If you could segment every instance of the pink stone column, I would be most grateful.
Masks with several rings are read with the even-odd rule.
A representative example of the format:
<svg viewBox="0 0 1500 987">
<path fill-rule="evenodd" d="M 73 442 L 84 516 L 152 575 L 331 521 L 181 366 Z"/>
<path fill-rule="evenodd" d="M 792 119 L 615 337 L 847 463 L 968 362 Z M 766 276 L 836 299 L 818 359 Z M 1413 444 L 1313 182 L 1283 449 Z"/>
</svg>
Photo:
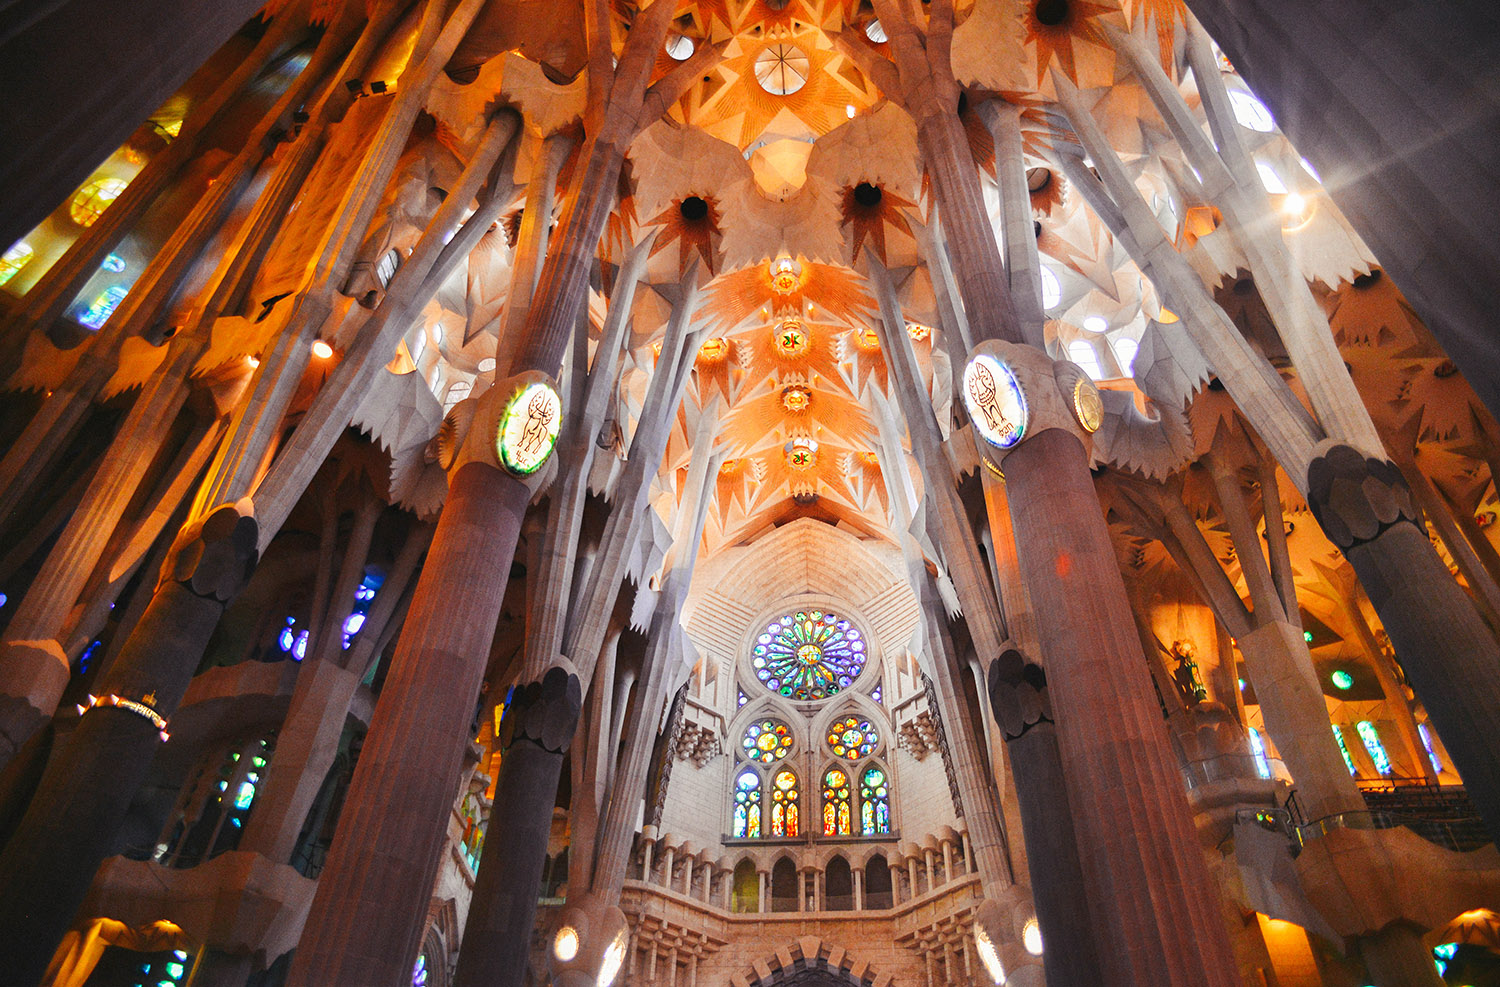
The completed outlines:
<svg viewBox="0 0 1500 987">
<path fill-rule="evenodd" d="M 1128 599 L 1089 472 L 1089 461 L 1080 439 L 1055 426 L 1029 436 L 1006 455 L 1003 463 L 1019 558 L 1038 614 L 1046 615 L 1039 628 L 1069 804 L 1074 817 L 1084 879 L 1099 919 L 1104 982 L 1119 987 L 1238 987 L 1239 977 L 1214 885 L 1210 879 L 1135 632 Z"/>
</svg>

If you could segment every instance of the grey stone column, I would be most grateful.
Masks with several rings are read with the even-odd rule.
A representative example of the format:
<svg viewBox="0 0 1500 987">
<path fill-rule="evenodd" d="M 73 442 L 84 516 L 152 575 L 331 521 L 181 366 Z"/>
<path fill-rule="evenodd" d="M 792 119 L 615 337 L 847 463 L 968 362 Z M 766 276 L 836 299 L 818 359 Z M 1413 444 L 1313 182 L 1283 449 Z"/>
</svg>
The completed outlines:
<svg viewBox="0 0 1500 987">
<path fill-rule="evenodd" d="M 1482 622 L 1474 605 L 1440 561 L 1416 521 L 1417 514 L 1401 472 L 1394 464 L 1368 458 L 1348 446 L 1331 443 L 1321 445 L 1308 473 L 1309 505 L 1323 530 L 1348 559 L 1380 617 L 1416 693 L 1423 702 L 1491 835 L 1500 838 L 1500 645 Z"/>
<path fill-rule="evenodd" d="M 1057 722 L 1058 748 L 1086 886 L 1101 918 L 1103 982 L 1122 987 L 1230 987 L 1239 980 L 1216 892 L 1207 871 L 1181 781 L 1140 654 L 1127 597 L 1091 478 L 1083 442 L 1069 432 L 1053 426 L 1030 436 L 1008 452 L 1003 462 L 1018 551 L 1038 614 L 1048 615 L 1038 628 Z"/>
<path fill-rule="evenodd" d="M 1105 982 L 1098 960 L 1095 936 L 1064 779 L 1045 671 L 1014 649 L 1005 652 L 990 665 L 988 686 L 996 719 L 1006 740 L 1017 791 L 1032 880 L 1032 895 L 1044 943 L 1055 945 L 1043 955 L 1048 987 L 1094 987 Z"/>
</svg>

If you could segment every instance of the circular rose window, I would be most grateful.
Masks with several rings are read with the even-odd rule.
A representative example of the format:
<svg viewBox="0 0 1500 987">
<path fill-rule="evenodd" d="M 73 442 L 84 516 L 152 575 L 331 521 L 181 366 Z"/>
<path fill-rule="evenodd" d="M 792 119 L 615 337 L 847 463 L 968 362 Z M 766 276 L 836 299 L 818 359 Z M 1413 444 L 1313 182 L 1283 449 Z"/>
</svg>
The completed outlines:
<svg viewBox="0 0 1500 987">
<path fill-rule="evenodd" d="M 757 677 L 768 690 L 796 700 L 817 700 L 829 697 L 851 686 L 862 670 L 866 660 L 866 643 L 858 630 L 847 621 L 830 612 L 815 609 L 788 614 L 771 621 L 752 646 L 752 661 Z"/>
</svg>

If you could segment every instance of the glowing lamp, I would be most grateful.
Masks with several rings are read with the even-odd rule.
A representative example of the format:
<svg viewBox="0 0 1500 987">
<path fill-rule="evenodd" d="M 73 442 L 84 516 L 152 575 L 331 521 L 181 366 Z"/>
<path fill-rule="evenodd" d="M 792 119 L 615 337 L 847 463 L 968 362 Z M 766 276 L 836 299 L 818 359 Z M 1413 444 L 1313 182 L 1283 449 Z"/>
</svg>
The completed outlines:
<svg viewBox="0 0 1500 987">
<path fill-rule="evenodd" d="M 334 352 L 330 344 L 323 340 L 319 339 L 314 341 L 311 347 L 313 355 L 319 359 L 328 359 L 332 357 Z"/>
<path fill-rule="evenodd" d="M 707 363 L 717 363 L 721 361 L 727 356 L 729 349 L 729 342 L 722 337 L 714 337 L 707 339 L 700 347 L 698 358 Z"/>
<path fill-rule="evenodd" d="M 1043 952 L 1043 942 L 1041 930 L 1037 918 L 1033 917 L 1028 919 L 1024 925 L 1022 933 L 1022 943 L 1027 952 L 1034 956 L 1041 956 Z"/>
<path fill-rule="evenodd" d="M 563 926 L 558 932 L 554 940 L 553 949 L 554 954 L 559 961 L 568 962 L 577 956 L 579 949 L 579 937 L 576 929 L 571 926 Z"/>
<path fill-rule="evenodd" d="M 780 257 L 772 262 L 769 270 L 771 286 L 776 293 L 784 295 L 792 293 L 802 284 L 802 273 L 801 264 L 789 257 Z"/>
<path fill-rule="evenodd" d="M 809 346 L 809 338 L 804 323 L 794 319 L 786 319 L 777 325 L 774 332 L 774 344 L 778 354 L 784 357 L 796 357 L 806 352 Z"/>
</svg>

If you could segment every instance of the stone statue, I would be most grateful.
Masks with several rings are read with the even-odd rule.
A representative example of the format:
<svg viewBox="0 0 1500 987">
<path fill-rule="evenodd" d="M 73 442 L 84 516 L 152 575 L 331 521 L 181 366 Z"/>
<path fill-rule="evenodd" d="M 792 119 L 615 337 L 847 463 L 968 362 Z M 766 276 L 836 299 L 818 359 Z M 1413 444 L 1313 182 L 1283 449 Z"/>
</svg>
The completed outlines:
<svg viewBox="0 0 1500 987">
<path fill-rule="evenodd" d="M 1207 691 L 1202 681 L 1198 665 L 1194 659 L 1197 650 L 1190 640 L 1178 640 L 1173 643 L 1171 653 L 1177 660 L 1176 668 L 1173 673 L 1173 679 L 1186 703 L 1190 706 L 1206 701 L 1208 697 Z"/>
</svg>

